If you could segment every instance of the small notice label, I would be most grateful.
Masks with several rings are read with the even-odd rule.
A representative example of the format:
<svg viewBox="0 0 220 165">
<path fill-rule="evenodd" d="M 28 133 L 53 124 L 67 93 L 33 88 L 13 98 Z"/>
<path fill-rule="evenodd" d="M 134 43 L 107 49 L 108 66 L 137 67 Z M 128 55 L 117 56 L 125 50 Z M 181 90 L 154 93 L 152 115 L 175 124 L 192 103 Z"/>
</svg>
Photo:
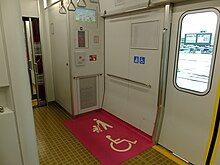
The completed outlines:
<svg viewBox="0 0 220 165">
<path fill-rule="evenodd" d="M 134 63 L 137 64 L 146 64 L 146 58 L 142 56 L 134 56 Z"/>
<path fill-rule="evenodd" d="M 97 61 L 97 55 L 90 55 L 89 58 L 90 61 Z"/>
<path fill-rule="evenodd" d="M 86 40 L 85 35 L 85 31 L 78 31 L 78 47 L 82 48 L 85 47 L 86 47 Z"/>
<path fill-rule="evenodd" d="M 95 44 L 99 44 L 99 36 L 97 35 L 95 35 L 93 39 L 93 43 Z"/>
</svg>

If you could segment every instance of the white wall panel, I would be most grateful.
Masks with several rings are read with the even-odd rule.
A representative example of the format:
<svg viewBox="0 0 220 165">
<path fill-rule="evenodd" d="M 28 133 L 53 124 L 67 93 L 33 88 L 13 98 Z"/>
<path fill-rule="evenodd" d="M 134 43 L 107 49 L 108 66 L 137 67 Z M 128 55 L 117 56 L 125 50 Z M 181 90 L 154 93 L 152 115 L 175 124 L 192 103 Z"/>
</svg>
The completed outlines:
<svg viewBox="0 0 220 165">
<path fill-rule="evenodd" d="M 159 21 L 157 20 L 153 21 L 148 21 L 144 22 L 132 23 L 131 28 L 131 48 L 138 49 L 146 49 L 150 50 L 154 49 L 155 50 L 159 49 Z"/>
<path fill-rule="evenodd" d="M 126 18 L 110 19 L 106 19 L 105 31 L 106 35 L 105 38 L 106 50 L 106 55 L 105 59 L 106 63 L 106 73 L 124 77 L 127 78 L 128 76 L 128 67 L 129 55 L 130 37 L 131 33 L 130 32 L 130 17 L 124 17 Z"/>
<path fill-rule="evenodd" d="M 22 165 L 22 161 L 21 154 L 19 146 L 18 134 L 17 133 L 15 118 L 14 112 L 8 109 L 9 108 L 4 108 L 5 112 L 0 114 L 0 130 L 1 134 L 0 139 L 0 164 L 3 165 Z"/>
<path fill-rule="evenodd" d="M 54 87 L 53 77 L 52 64 L 51 50 L 50 37 L 50 27 L 48 15 L 48 10 L 44 10 L 43 3 L 43 1 L 41 0 L 38 1 L 39 5 L 39 10 L 40 28 L 41 42 L 42 44 L 43 62 L 44 71 L 45 85 L 47 101 L 49 102 L 55 100 Z"/>
<path fill-rule="evenodd" d="M 5 45 L 4 41 L 2 25 L 1 16 L 1 12 L 0 15 L 0 87 L 9 86 L 8 73 L 7 74 L 6 59 L 5 52 L 4 43 Z"/>
<path fill-rule="evenodd" d="M 128 117 L 131 116 L 139 115 L 139 117 L 137 121 L 141 123 L 140 128 L 152 135 L 157 111 L 157 100 L 158 96 L 159 78 L 160 55 L 160 51 L 156 51 L 156 53 L 153 51 L 135 50 L 131 50 L 130 60 L 129 67 L 129 79 L 138 81 L 139 82 L 146 84 L 150 84 L 151 85 L 151 89 L 149 89 L 143 86 L 131 85 L 130 84 L 129 93 L 128 106 L 128 110 L 130 113 Z M 134 64 L 133 61 L 133 55 L 138 55 L 146 58 L 146 65 L 142 65 Z M 147 123 L 144 127 L 143 123 Z M 132 122 L 135 122 L 134 118 Z"/>
<path fill-rule="evenodd" d="M 133 120 L 133 124 L 138 119 L 139 124 L 139 128 L 151 135 L 153 134 L 153 132 L 157 111 L 158 88 L 159 86 L 160 64 L 161 59 L 162 41 L 163 17 L 163 9 L 161 9 L 137 16 L 133 16 L 131 20 L 131 28 L 135 26 L 135 33 L 130 36 L 135 37 L 136 46 L 131 42 L 129 66 L 129 79 L 137 81 L 151 86 L 151 88 L 147 88 L 142 86 L 139 86 L 132 84 L 129 89 L 128 110 L 131 114 L 128 116 L 137 116 L 137 119 Z M 140 64 L 134 63 L 134 56 L 145 57 L 145 64 Z M 136 111 L 133 110 L 136 109 Z"/>
<path fill-rule="evenodd" d="M 176 3 L 181 2 L 188 1 L 190 0 L 149 0 L 151 1 L 147 0 L 100 0 L 101 14 L 106 16 L 111 15 L 122 13 L 130 11 L 138 10 L 141 9 L 146 8 L 149 6 L 159 6 L 163 5 L 167 3 Z"/>
<path fill-rule="evenodd" d="M 159 9 L 154 11 L 150 11 L 143 14 L 132 15 L 124 17 L 106 18 L 106 56 L 105 60 L 106 66 L 106 86 L 105 109 L 129 123 L 149 134 L 152 136 L 156 117 L 158 93 L 160 69 L 160 65 L 162 44 L 163 14 L 163 9 Z M 144 64 L 136 63 L 134 61 L 134 56 L 145 57 L 145 60 Z M 134 83 L 119 79 L 120 78 L 109 77 L 108 74 L 114 75 L 138 82 L 138 83 Z M 132 25 L 140 25 L 138 28 L 136 27 L 132 30 Z M 151 86 L 150 90 L 147 86 L 138 84 L 141 83 Z M 154 38 L 152 40 L 152 34 L 154 34 Z M 150 22 L 150 24 L 146 23 Z"/>
<path fill-rule="evenodd" d="M 71 114 L 72 114 L 71 100 L 70 77 L 69 57 L 68 38 L 68 22 L 67 15 L 63 15 L 59 14 L 59 4 L 57 4 L 48 9 L 49 15 L 50 28 L 54 28 L 50 30 L 51 44 L 51 49 L 53 68 L 53 78 L 54 82 L 55 98 L 56 101 Z"/>
<path fill-rule="evenodd" d="M 146 89 L 145 87 L 134 85 L 129 85 L 128 105 L 127 104 L 126 113 L 125 112 L 127 121 L 150 135 L 154 134 L 153 133 L 154 125 L 156 117 L 157 107 L 157 98 L 155 98 L 155 94 L 149 89 Z"/>
<path fill-rule="evenodd" d="M 155 90 L 157 93 L 158 85 L 158 81 L 159 77 L 155 78 L 155 75 L 157 75 L 159 71 L 159 68 L 155 66 L 159 66 L 160 64 L 160 51 L 146 50 L 137 50 L 131 49 L 129 65 L 129 78 L 133 80 L 138 80 L 136 81 L 151 85 L 153 90 Z M 135 64 L 134 61 L 134 56 L 138 56 L 145 57 L 145 65 Z M 154 70 L 151 69 L 154 68 Z"/>
<path fill-rule="evenodd" d="M 103 16 L 106 11 L 106 15 L 117 14 L 117 13 L 121 13 L 133 10 L 136 10 L 140 8 L 147 7 L 149 2 L 149 0 L 118 0 L 100 0 L 101 15 L 102 14 Z"/>
<path fill-rule="evenodd" d="M 5 45 L 6 45 L 4 35 L 4 31 L 2 23 L 3 23 L 2 21 L 1 8 L 0 10 L 0 106 L 7 107 L 8 107 L 12 108 L 10 92 L 9 76 L 8 72 L 7 63 L 7 57 Z"/>
<path fill-rule="evenodd" d="M 22 13 L 22 16 L 31 17 L 39 17 L 38 10 L 38 0 L 20 0 L 21 9 Z"/>
<path fill-rule="evenodd" d="M 6 107 L 7 105 L 6 92 L 6 88 L 0 88 L 0 106 L 2 106 Z"/>
<path fill-rule="evenodd" d="M 112 10 L 119 10 L 123 8 L 126 1 L 127 0 L 106 0 L 108 1 L 104 0 L 100 0 L 100 5 L 101 13 L 104 13 L 105 11 L 107 12 L 108 10 L 108 12 Z"/>
<path fill-rule="evenodd" d="M 28 75 L 26 57 L 24 36 L 21 18 L 22 17 L 20 7 L 19 1 L 17 0 L 10 1 L 6 0 L 0 0 L 0 6 L 2 13 L 2 21 L 4 29 L 6 46 L 5 47 L 7 50 L 8 66 L 9 64 L 8 71 L 10 74 L 10 82 L 11 80 L 10 86 L 11 90 L 10 95 L 13 95 L 13 105 L 9 105 L 15 110 L 16 116 L 17 125 L 19 136 L 19 143 L 22 150 L 23 164 L 27 165 L 31 164 L 32 165 L 38 165 L 39 163 L 37 148 L 36 143 L 36 139 L 34 123 L 32 107 L 31 100 L 31 94 L 29 86 L 29 79 Z M 8 95 L 5 95 L 7 100 Z"/>
<path fill-rule="evenodd" d="M 126 120 L 127 116 L 128 96 L 128 84 L 122 81 L 118 80 L 114 80 L 108 77 L 106 77 L 106 89 L 105 102 L 104 109 L 124 120 Z"/>
</svg>

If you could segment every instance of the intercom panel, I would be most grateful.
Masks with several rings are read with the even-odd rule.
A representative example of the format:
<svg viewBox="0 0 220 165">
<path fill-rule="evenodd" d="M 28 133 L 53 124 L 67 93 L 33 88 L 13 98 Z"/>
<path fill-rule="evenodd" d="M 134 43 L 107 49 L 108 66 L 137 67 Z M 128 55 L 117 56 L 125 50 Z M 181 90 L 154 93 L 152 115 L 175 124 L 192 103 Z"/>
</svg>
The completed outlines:
<svg viewBox="0 0 220 165">
<path fill-rule="evenodd" d="M 75 115 L 87 112 L 96 109 L 100 108 L 102 100 L 104 81 L 103 75 L 104 71 L 104 19 L 100 16 L 100 12 L 99 5 L 96 1 L 86 0 L 86 7 L 77 7 L 75 12 L 69 13 L 70 44 L 71 75 L 73 79 L 72 80 L 73 91 L 74 113 Z M 91 95 L 91 99 L 97 100 L 96 105 L 92 104 L 87 106 L 82 106 L 82 102 L 84 97 L 82 95 L 83 93 L 80 87 L 81 80 L 83 80 L 83 84 L 91 84 L 88 82 L 91 76 L 95 77 L 96 83 L 96 87 L 95 87 L 97 94 Z M 83 101 L 83 105 L 86 103 Z"/>
</svg>

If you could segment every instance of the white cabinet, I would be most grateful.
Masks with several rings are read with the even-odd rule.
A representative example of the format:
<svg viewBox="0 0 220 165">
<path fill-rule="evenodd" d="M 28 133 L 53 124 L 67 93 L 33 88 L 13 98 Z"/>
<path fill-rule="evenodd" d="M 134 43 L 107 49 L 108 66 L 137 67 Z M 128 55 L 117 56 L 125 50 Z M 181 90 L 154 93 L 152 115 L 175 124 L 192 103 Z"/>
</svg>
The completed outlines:
<svg viewBox="0 0 220 165">
<path fill-rule="evenodd" d="M 15 117 L 14 112 L 6 108 L 4 113 L 0 113 L 0 134 L 1 132 L 0 141 L 0 164 L 3 165 L 20 165 L 22 164 L 19 146 L 18 136 L 16 128 Z"/>
<path fill-rule="evenodd" d="M 5 56 L 5 50 L 3 42 L 4 40 L 3 41 L 2 31 L 2 27 L 0 23 L 0 87 L 10 86 L 9 85 L 7 70 Z M 0 21 L 1 23 L 1 18 Z"/>
<path fill-rule="evenodd" d="M 128 78 L 128 69 L 129 53 L 130 33 L 130 17 L 122 17 L 124 18 L 106 19 L 105 33 L 106 32 L 105 42 L 107 46 L 106 47 L 106 58 L 105 56 L 106 64 L 106 73 L 119 76 L 126 78 Z"/>
</svg>

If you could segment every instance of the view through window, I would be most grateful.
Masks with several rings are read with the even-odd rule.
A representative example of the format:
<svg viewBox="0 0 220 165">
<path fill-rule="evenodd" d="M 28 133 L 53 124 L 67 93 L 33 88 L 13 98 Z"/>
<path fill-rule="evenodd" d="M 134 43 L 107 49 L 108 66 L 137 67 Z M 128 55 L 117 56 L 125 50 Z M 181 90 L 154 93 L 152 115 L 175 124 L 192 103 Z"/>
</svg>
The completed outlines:
<svg viewBox="0 0 220 165">
<path fill-rule="evenodd" d="M 206 12 L 190 13 L 185 15 L 182 19 L 181 26 L 181 30 L 179 42 L 179 47 L 177 57 L 178 55 L 177 61 L 175 82 L 178 88 L 182 89 L 186 89 L 191 91 L 195 91 L 199 93 L 204 93 L 209 90 L 209 83 L 211 79 L 212 68 L 213 64 L 214 52 L 216 45 L 215 46 L 216 30 L 218 17 L 216 13 L 212 11 L 208 11 Z"/>
</svg>

